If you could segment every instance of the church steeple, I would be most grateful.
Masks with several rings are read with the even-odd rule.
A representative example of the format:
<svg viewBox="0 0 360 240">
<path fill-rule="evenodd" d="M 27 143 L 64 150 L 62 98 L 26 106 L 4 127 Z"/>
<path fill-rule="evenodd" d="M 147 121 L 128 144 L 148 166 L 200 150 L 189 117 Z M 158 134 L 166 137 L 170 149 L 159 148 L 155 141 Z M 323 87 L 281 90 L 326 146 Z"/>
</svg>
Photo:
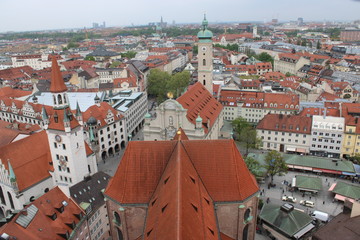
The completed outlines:
<svg viewBox="0 0 360 240">
<path fill-rule="evenodd" d="M 56 58 L 53 55 L 52 62 L 52 66 L 51 81 L 50 90 L 53 96 L 53 103 L 54 109 L 64 109 L 69 107 L 69 104 L 67 94 L 66 95 L 67 88 L 62 77 Z"/>
</svg>

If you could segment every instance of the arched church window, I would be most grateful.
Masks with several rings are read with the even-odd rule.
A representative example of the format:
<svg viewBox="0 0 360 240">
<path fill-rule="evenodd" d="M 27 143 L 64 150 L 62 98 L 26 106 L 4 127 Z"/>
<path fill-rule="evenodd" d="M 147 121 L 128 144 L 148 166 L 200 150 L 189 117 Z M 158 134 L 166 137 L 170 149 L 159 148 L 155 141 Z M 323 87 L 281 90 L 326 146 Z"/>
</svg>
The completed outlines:
<svg viewBox="0 0 360 240">
<path fill-rule="evenodd" d="M 62 104 L 62 98 L 60 94 L 58 96 L 58 103 L 61 104 Z"/>
<path fill-rule="evenodd" d="M 56 97 L 54 95 L 53 98 L 54 105 L 56 105 Z"/>
<path fill-rule="evenodd" d="M 203 84 L 205 87 L 206 84 L 206 80 L 203 80 Z"/>
<path fill-rule="evenodd" d="M 206 66 L 206 59 L 203 59 L 203 66 Z"/>
</svg>

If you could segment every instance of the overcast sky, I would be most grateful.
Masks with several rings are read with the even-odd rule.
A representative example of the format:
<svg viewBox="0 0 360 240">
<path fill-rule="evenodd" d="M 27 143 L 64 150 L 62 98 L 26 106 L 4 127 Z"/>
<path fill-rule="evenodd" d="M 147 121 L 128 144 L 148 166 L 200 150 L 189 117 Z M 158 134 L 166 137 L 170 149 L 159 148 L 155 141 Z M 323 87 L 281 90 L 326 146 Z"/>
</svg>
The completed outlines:
<svg viewBox="0 0 360 240">
<path fill-rule="evenodd" d="M 220 0 L 123 0 L 107 0 L 103 1 L 85 0 L 0 0 L 0 32 L 11 31 L 24 31 L 69 28 L 76 28 L 91 27 L 93 22 L 101 23 L 105 21 L 107 26 L 143 25 L 152 22 L 159 21 L 162 15 L 165 22 L 172 23 L 173 19 L 177 23 L 201 22 L 203 13 L 206 12 L 210 23 L 214 22 L 235 21 L 241 22 L 248 21 L 268 21 L 276 17 L 280 21 L 295 20 L 299 17 L 303 17 L 305 21 L 314 20 L 343 20 L 348 21 L 360 19 L 360 0 Z"/>
</svg>

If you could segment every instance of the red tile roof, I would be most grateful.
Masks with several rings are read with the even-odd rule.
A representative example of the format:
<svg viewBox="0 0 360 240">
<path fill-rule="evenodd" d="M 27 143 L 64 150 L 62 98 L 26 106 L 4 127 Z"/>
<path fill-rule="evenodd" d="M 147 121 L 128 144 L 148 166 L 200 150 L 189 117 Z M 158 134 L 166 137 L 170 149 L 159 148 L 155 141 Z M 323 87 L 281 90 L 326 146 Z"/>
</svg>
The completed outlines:
<svg viewBox="0 0 360 240">
<path fill-rule="evenodd" d="M 14 89 L 10 87 L 3 87 L 5 88 L 0 88 L 0 97 L 17 98 L 24 96 L 27 96 L 32 94 L 32 92 L 30 91 L 25 91 L 17 89 Z"/>
<path fill-rule="evenodd" d="M 64 116 L 64 112 L 66 112 L 68 116 L 70 125 L 70 128 L 73 129 L 81 125 L 79 123 L 76 119 L 71 112 L 69 108 L 65 108 L 67 109 L 54 110 L 52 115 L 49 118 L 49 123 L 48 128 L 50 129 L 62 131 L 65 131 Z M 57 115 L 57 121 L 55 116 L 55 115 Z"/>
<path fill-rule="evenodd" d="M 54 93 L 63 92 L 64 92 L 68 89 L 67 88 L 62 77 L 56 58 L 53 58 L 52 61 L 52 65 L 51 80 L 50 91 Z"/>
<path fill-rule="evenodd" d="M 11 129 L 5 128 L 0 128 L 0 147 L 4 146 L 12 142 L 19 134 L 19 132 Z"/>
<path fill-rule="evenodd" d="M 1 227 L 0 232 L 2 233 L 6 233 L 11 236 L 10 239 L 14 239 L 11 237 L 16 237 L 16 239 L 36 240 L 43 239 L 47 239 L 60 240 L 65 238 L 58 234 L 66 234 L 67 231 L 69 235 L 74 231 L 70 226 L 75 222 L 75 226 L 80 223 L 80 219 L 79 215 L 80 213 L 84 216 L 85 214 L 78 205 L 75 204 L 72 199 L 68 198 L 57 186 L 55 188 L 46 193 L 29 205 L 21 212 L 16 215 L 11 222 L 8 223 Z M 38 210 L 33 218 L 27 227 L 20 226 L 16 221 L 33 204 Z M 58 209 L 63 206 L 65 200 L 67 205 L 66 205 L 61 213 Z M 56 213 L 56 218 L 54 221 L 50 216 Z"/>
<path fill-rule="evenodd" d="M 100 121 L 100 126 L 102 127 L 107 125 L 107 123 L 105 120 L 107 119 L 107 115 L 109 111 L 114 114 L 114 121 L 118 121 L 120 119 L 124 117 L 118 113 L 113 107 L 106 102 L 101 102 L 99 106 L 95 105 L 93 105 L 90 107 L 84 112 L 83 111 L 83 116 L 84 122 L 87 122 L 90 117 L 94 117 L 97 121 Z"/>
<path fill-rule="evenodd" d="M 223 107 L 201 83 L 198 82 L 192 86 L 186 93 L 181 96 L 176 100 L 183 106 L 183 108 L 187 109 L 187 119 L 195 125 L 195 121 L 199 114 L 203 121 L 203 127 L 206 133 L 211 127 L 215 122 L 221 112 Z M 210 125 L 208 125 L 208 121 L 210 121 Z"/>
<path fill-rule="evenodd" d="M 270 114 L 268 114 L 264 116 L 264 118 L 258 123 L 257 128 L 259 130 L 266 130 L 286 132 L 305 134 L 311 134 L 311 130 L 312 118 L 307 116 L 297 115 Z"/>
<path fill-rule="evenodd" d="M 167 164 L 172 156 L 177 144 L 182 144 L 204 185 L 213 200 L 217 202 L 238 201 L 244 200 L 251 196 L 259 190 L 255 179 L 248 170 L 235 144 L 232 140 L 182 140 L 180 141 L 147 141 L 143 142 L 137 141 L 130 142 L 127 147 L 119 166 L 114 176 L 107 187 L 105 194 L 119 203 L 148 203 L 154 193 Z"/>
<path fill-rule="evenodd" d="M 304 116 L 324 115 L 324 108 L 304 108 L 299 114 L 299 115 Z M 338 109 L 334 109 L 326 108 L 326 114 L 327 116 L 340 117 L 340 110 Z"/>
<path fill-rule="evenodd" d="M 179 141 L 169 159 L 169 160 L 153 195 L 150 200 L 147 214 L 144 239 L 219 239 L 213 202 L 207 191 L 185 149 Z"/>
<path fill-rule="evenodd" d="M 7 160 L 9 160 L 11 164 L 14 171 L 16 177 L 19 190 L 21 191 L 51 176 L 49 171 L 53 171 L 53 167 L 49 164 L 52 162 L 47 135 L 45 131 L 41 131 L 30 136 L 7 145 L 0 148 L 0 158 L 2 162 L 8 170 L 8 165 Z"/>
</svg>

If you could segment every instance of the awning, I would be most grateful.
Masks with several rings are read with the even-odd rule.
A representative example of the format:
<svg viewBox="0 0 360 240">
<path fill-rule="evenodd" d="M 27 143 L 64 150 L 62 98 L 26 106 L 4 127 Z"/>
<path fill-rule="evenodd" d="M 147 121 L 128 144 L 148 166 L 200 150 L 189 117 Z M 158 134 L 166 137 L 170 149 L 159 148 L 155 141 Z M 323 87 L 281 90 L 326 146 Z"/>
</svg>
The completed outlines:
<svg viewBox="0 0 360 240">
<path fill-rule="evenodd" d="M 337 194 L 336 194 L 334 198 L 340 201 L 345 201 L 346 198 L 348 200 L 353 203 L 356 201 L 354 199 L 350 198 Z"/>
<path fill-rule="evenodd" d="M 343 175 L 356 176 L 358 176 L 354 173 L 346 172 L 342 172 Z"/>
<path fill-rule="evenodd" d="M 310 224 L 305 227 L 299 231 L 300 232 L 295 233 L 293 237 L 297 239 L 301 237 L 315 227 L 311 222 Z"/>
<path fill-rule="evenodd" d="M 313 172 L 317 172 L 321 173 L 322 171 L 318 169 L 313 169 Z"/>
<path fill-rule="evenodd" d="M 312 192 L 316 193 L 319 191 L 317 190 L 310 189 L 304 188 L 298 188 L 298 190 L 303 191 Z"/>
<path fill-rule="evenodd" d="M 296 152 L 305 153 L 306 153 L 306 149 L 300 148 L 296 148 Z"/>
<path fill-rule="evenodd" d="M 325 169 L 320 169 L 323 171 L 321 172 L 328 173 L 336 174 L 340 174 L 343 172 L 338 171 Z"/>
<path fill-rule="evenodd" d="M 292 147 L 288 147 L 287 146 L 286 151 L 291 151 L 296 152 L 296 148 Z"/>
<path fill-rule="evenodd" d="M 295 187 L 296 185 L 296 179 L 295 176 L 292 180 L 292 185 L 290 186 Z"/>
<path fill-rule="evenodd" d="M 312 171 L 312 168 L 311 167 L 297 166 L 295 164 L 293 168 L 297 169 L 306 170 Z"/>
<path fill-rule="evenodd" d="M 328 191 L 333 191 L 333 190 L 335 187 L 337 183 L 333 183 L 329 189 Z"/>
</svg>

